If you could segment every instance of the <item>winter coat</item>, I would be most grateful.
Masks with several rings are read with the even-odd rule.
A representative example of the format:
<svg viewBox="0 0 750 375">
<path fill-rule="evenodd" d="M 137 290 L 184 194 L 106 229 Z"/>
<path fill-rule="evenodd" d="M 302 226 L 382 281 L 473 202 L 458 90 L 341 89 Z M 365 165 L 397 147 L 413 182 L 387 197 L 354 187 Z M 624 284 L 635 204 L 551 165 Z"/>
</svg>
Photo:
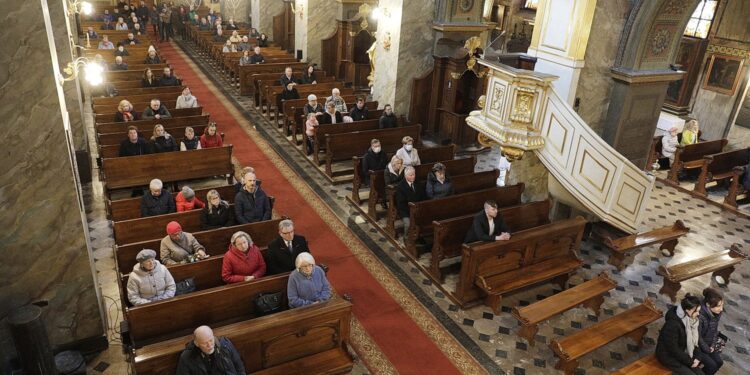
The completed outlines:
<svg viewBox="0 0 750 375">
<path fill-rule="evenodd" d="M 176 212 L 176 205 L 173 197 L 167 190 L 162 190 L 162 193 L 157 197 L 155 197 L 149 192 L 143 195 L 141 203 L 141 217 L 144 217 L 160 215 Z"/>
<path fill-rule="evenodd" d="M 397 121 L 397 117 L 395 114 L 387 115 L 384 114 L 380 117 L 379 122 L 379 128 L 381 129 L 392 128 L 396 128 L 398 125 Z"/>
<path fill-rule="evenodd" d="M 719 332 L 719 321 L 721 317 L 721 314 L 715 314 L 709 309 L 711 308 L 704 303 L 701 305 L 699 317 L 699 348 L 705 353 L 711 353 L 711 349 L 717 341 L 717 339 Z"/>
<path fill-rule="evenodd" d="M 687 337 L 686 328 L 680 317 L 676 313 L 677 308 L 676 306 L 669 309 L 665 316 L 665 321 L 664 325 L 660 331 L 655 352 L 657 358 L 661 364 L 671 369 L 679 368 L 681 366 L 691 367 L 693 360 L 688 354 L 687 349 Z"/>
<path fill-rule="evenodd" d="M 446 175 L 443 183 L 439 182 L 434 172 L 430 171 L 428 175 L 426 187 L 426 194 L 429 199 L 436 199 L 446 197 L 454 194 L 454 189 L 450 178 Z"/>
<path fill-rule="evenodd" d="M 411 166 L 417 166 L 421 164 L 421 161 L 418 154 L 418 150 L 414 146 L 411 151 L 406 151 L 405 147 L 401 147 L 401 148 L 397 150 L 396 155 L 402 159 L 404 167 Z"/>
<path fill-rule="evenodd" d="M 178 375 L 211 375 L 215 374 L 230 375 L 245 375 L 246 371 L 240 355 L 229 339 L 222 337 L 215 337 L 215 343 L 213 357 L 211 363 L 213 368 L 209 369 L 201 351 L 192 340 L 187 343 L 185 349 L 180 355 L 176 373 Z"/>
<path fill-rule="evenodd" d="M 235 214 L 227 202 L 222 201 L 217 208 L 213 209 L 213 212 L 209 213 L 208 205 L 202 209 L 201 218 L 201 230 L 206 230 L 235 225 Z"/>
<path fill-rule="evenodd" d="M 296 270 L 292 271 L 289 278 L 287 288 L 287 294 L 289 301 L 289 307 L 294 308 L 312 304 L 316 302 L 321 302 L 329 300 L 332 295 L 330 285 L 322 268 L 314 264 L 312 273 L 309 278 Z"/>
<path fill-rule="evenodd" d="M 223 141 L 220 135 L 218 133 L 213 136 L 210 136 L 206 134 L 203 134 L 200 138 L 200 140 L 201 148 L 222 147 L 223 145 Z"/>
<path fill-rule="evenodd" d="M 142 118 L 145 119 L 154 119 L 156 115 L 160 115 L 160 119 L 171 118 L 171 115 L 169 111 L 164 104 L 161 104 L 158 110 L 154 111 L 150 106 L 146 108 L 142 114 Z"/>
<path fill-rule="evenodd" d="M 368 108 L 364 105 L 362 109 L 355 105 L 351 110 L 349 115 L 353 120 L 354 121 L 358 121 L 365 120 L 368 118 L 369 112 Z"/>
<path fill-rule="evenodd" d="M 388 161 L 387 154 L 381 150 L 377 155 L 370 147 L 363 157 L 362 164 L 362 174 L 364 183 L 369 183 L 369 170 L 378 171 L 382 170 L 387 167 Z"/>
<path fill-rule="evenodd" d="M 184 196 L 182 192 L 180 192 L 176 195 L 175 200 L 177 212 L 181 212 L 188 211 L 195 209 L 202 209 L 205 205 L 198 197 L 194 197 L 190 200 L 187 200 Z"/>
<path fill-rule="evenodd" d="M 195 108 L 199 106 L 196 97 L 192 95 L 187 96 L 181 95 L 177 97 L 176 105 L 175 109 L 190 108 Z"/>
<path fill-rule="evenodd" d="M 166 265 L 172 265 L 176 264 L 187 263 L 189 256 L 196 254 L 201 250 L 205 252 L 205 247 L 198 242 L 192 234 L 186 232 L 182 232 L 180 241 L 173 241 L 169 235 L 165 236 L 161 241 L 160 246 L 160 260 Z"/>
<path fill-rule="evenodd" d="M 152 153 L 159 153 L 176 151 L 180 150 L 174 138 L 170 135 L 160 136 L 161 137 L 152 138 L 151 143 Z"/>
<path fill-rule="evenodd" d="M 185 138 L 180 142 L 180 150 L 183 151 L 191 150 L 202 149 L 200 142 L 200 139 L 194 136 L 192 140 Z"/>
<path fill-rule="evenodd" d="M 233 245 L 229 244 L 229 249 L 224 256 L 222 266 L 222 280 L 226 283 L 235 283 L 244 281 L 246 276 L 253 276 L 257 279 L 264 276 L 266 272 L 266 264 L 257 245 L 253 244 L 249 247 L 247 253 L 243 253 Z"/>
<path fill-rule="evenodd" d="M 142 269 L 140 263 L 136 264 L 129 276 L 127 284 L 128 298 L 131 304 L 138 305 L 154 301 L 166 299 L 174 297 L 176 289 L 175 281 L 167 268 L 154 258 L 155 266 L 152 271 L 146 271 Z"/>
<path fill-rule="evenodd" d="M 138 137 L 136 143 L 133 143 L 128 139 L 123 140 L 120 145 L 119 152 L 119 157 L 133 156 L 144 155 L 151 153 L 150 147 L 143 137 Z"/>
<path fill-rule="evenodd" d="M 261 187 L 256 186 L 255 192 L 251 193 L 244 189 L 240 190 L 235 197 L 235 211 L 237 222 L 240 224 L 244 224 L 271 219 L 271 211 L 269 199 Z"/>
</svg>

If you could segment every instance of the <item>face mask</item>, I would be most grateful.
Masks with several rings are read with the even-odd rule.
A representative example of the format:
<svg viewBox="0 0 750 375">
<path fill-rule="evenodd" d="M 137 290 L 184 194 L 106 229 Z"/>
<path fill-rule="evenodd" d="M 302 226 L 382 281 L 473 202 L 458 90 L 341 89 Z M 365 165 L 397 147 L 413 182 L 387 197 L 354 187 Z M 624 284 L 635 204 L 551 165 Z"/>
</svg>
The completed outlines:
<svg viewBox="0 0 750 375">
<path fill-rule="evenodd" d="M 413 145 L 408 144 L 404 146 L 405 150 L 409 152 L 413 149 Z"/>
<path fill-rule="evenodd" d="M 372 152 L 376 153 L 380 153 L 381 149 L 381 147 L 375 147 L 371 149 L 374 151 Z"/>
<path fill-rule="evenodd" d="M 124 49 L 124 47 L 118 47 L 119 52 L 120 51 L 123 51 Z"/>
</svg>

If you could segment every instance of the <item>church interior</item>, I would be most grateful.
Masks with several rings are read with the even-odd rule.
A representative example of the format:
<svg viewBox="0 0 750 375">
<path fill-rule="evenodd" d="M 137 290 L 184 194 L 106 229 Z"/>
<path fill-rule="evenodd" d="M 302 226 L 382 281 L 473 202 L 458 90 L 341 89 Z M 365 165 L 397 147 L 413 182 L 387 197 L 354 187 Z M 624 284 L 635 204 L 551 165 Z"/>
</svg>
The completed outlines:
<svg viewBox="0 0 750 375">
<path fill-rule="evenodd" d="M 4 144 L 0 194 L 6 210 L 1 219 L 0 358 L 3 374 L 588 374 L 750 374 L 750 182 L 750 0 L 155 0 L 3 0 L 0 7 L 6 15 L 0 48 L 0 112 L 10 133 Z"/>
</svg>

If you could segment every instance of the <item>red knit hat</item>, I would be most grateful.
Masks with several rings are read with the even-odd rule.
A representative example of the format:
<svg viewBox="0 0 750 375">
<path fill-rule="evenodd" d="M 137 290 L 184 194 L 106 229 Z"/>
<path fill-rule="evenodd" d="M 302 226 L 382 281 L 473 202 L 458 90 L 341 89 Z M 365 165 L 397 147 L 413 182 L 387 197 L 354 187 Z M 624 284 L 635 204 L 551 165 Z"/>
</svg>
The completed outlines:
<svg viewBox="0 0 750 375">
<path fill-rule="evenodd" d="M 182 231 L 181 225 L 177 222 L 176 221 L 172 221 L 167 224 L 166 229 L 168 235 L 172 235 L 174 234 Z"/>
</svg>

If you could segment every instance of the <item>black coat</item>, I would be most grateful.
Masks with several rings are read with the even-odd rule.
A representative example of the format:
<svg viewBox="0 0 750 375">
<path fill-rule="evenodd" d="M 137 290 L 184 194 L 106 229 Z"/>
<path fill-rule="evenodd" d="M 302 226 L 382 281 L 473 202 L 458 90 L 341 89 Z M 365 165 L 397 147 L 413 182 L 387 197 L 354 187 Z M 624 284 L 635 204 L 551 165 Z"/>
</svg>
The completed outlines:
<svg viewBox="0 0 750 375">
<path fill-rule="evenodd" d="M 328 112 L 324 112 L 319 121 L 319 124 L 332 124 L 332 116 Z M 336 123 L 338 124 L 343 122 L 343 117 L 339 111 L 335 112 Z"/>
<path fill-rule="evenodd" d="M 254 55 L 250 56 L 250 63 L 253 64 L 265 63 L 265 60 L 263 55 L 261 54 L 256 54 L 258 55 Z"/>
<path fill-rule="evenodd" d="M 325 111 L 323 107 L 319 102 L 316 107 L 312 107 L 308 102 L 304 107 L 304 111 L 305 117 L 308 113 L 312 112 L 319 113 L 324 113 Z"/>
<path fill-rule="evenodd" d="M 669 309 L 665 315 L 665 322 L 659 334 L 655 351 L 656 356 L 661 364 L 673 370 L 685 366 L 690 367 L 694 360 L 688 355 L 687 348 L 687 338 L 686 327 L 676 312 L 677 308 L 676 306 Z"/>
<path fill-rule="evenodd" d="M 213 368 L 208 368 L 207 361 L 204 361 L 200 348 L 196 347 L 192 339 L 187 343 L 185 349 L 180 356 L 176 373 L 178 375 L 211 375 L 215 374 L 230 375 L 245 375 L 246 371 L 240 355 L 231 342 L 226 337 L 215 337 L 215 349 L 211 363 Z"/>
<path fill-rule="evenodd" d="M 299 78 L 299 83 L 302 84 L 311 84 L 315 81 L 317 81 L 316 76 L 316 75 L 313 71 L 313 73 L 308 75 L 306 71 L 300 79 Z"/>
<path fill-rule="evenodd" d="M 409 207 L 408 203 L 413 202 L 417 202 L 425 200 L 424 187 L 415 181 L 413 184 L 413 189 L 409 187 L 408 182 L 404 179 L 397 185 L 395 194 L 397 214 L 400 218 L 409 217 Z"/>
<path fill-rule="evenodd" d="M 119 152 L 118 156 L 122 157 L 143 155 L 152 153 L 150 146 L 144 138 L 138 137 L 136 143 L 133 143 L 128 139 L 123 140 L 120 145 Z"/>
<path fill-rule="evenodd" d="M 699 346 L 702 351 L 706 353 L 710 353 L 712 348 L 717 341 L 717 339 L 719 332 L 719 321 L 721 317 L 721 314 L 715 314 L 709 310 L 711 308 L 704 303 L 701 306 L 699 318 Z"/>
<path fill-rule="evenodd" d="M 161 153 L 166 152 L 179 151 L 179 147 L 173 137 L 160 136 L 155 139 L 151 140 L 151 147 L 152 153 Z"/>
<path fill-rule="evenodd" d="M 372 147 L 363 155 L 362 166 L 362 171 L 363 181 L 368 184 L 369 180 L 369 170 L 378 171 L 385 169 L 388 163 L 387 155 L 382 150 L 377 154 L 373 152 Z"/>
<path fill-rule="evenodd" d="M 235 216 L 238 223 L 243 224 L 251 223 L 271 219 L 271 213 L 270 200 L 261 187 L 257 185 L 253 194 L 244 189 L 235 195 Z"/>
<path fill-rule="evenodd" d="M 141 203 L 141 217 L 146 217 L 167 214 L 176 212 L 176 207 L 174 198 L 171 193 L 164 189 L 158 197 L 155 197 L 149 192 L 143 195 Z"/>
<path fill-rule="evenodd" d="M 290 83 L 298 83 L 296 78 L 295 80 L 294 76 L 290 77 L 292 78 L 288 78 L 285 73 L 284 75 L 281 76 L 280 80 L 281 86 L 285 87 Z"/>
<path fill-rule="evenodd" d="M 385 185 L 390 185 L 397 184 L 403 180 L 404 176 L 403 169 L 400 173 L 396 174 L 392 173 L 386 166 L 384 173 L 385 181 Z"/>
<path fill-rule="evenodd" d="M 355 105 L 351 110 L 349 115 L 352 117 L 353 121 L 357 121 L 366 120 L 368 117 L 369 112 L 367 107 L 365 106 L 361 109 L 358 108 L 355 103 Z"/>
<path fill-rule="evenodd" d="M 235 225 L 235 214 L 231 207 L 225 202 L 221 202 L 218 208 L 214 209 L 212 213 L 209 213 L 208 204 L 202 209 L 200 222 L 201 230 L 206 230 Z"/>
<path fill-rule="evenodd" d="M 310 252 L 306 239 L 303 236 L 295 234 L 292 241 L 293 252 L 290 252 L 284 241 L 280 236 L 271 241 L 268 246 L 265 259 L 267 268 L 266 275 L 273 275 L 293 271 L 295 268 L 295 261 L 297 256 L 303 252 Z"/>
<path fill-rule="evenodd" d="M 479 241 L 495 241 L 495 236 L 497 236 L 504 232 L 510 233 L 510 229 L 504 222 L 504 221 L 499 213 L 494 219 L 494 230 L 491 236 L 489 233 L 489 221 L 483 208 L 479 213 L 475 215 L 472 226 L 467 233 L 465 237 L 464 243 L 469 243 Z"/>
<path fill-rule="evenodd" d="M 150 82 L 146 79 L 142 79 L 142 87 L 144 88 L 148 88 L 159 87 L 160 85 L 160 81 L 158 78 L 154 77 L 152 77 L 152 79 Z"/>
<path fill-rule="evenodd" d="M 443 183 L 440 183 L 432 170 L 428 175 L 426 186 L 426 194 L 429 199 L 436 199 L 446 197 L 454 194 L 454 189 L 450 178 L 446 175 Z"/>
<path fill-rule="evenodd" d="M 162 76 L 160 80 L 160 85 L 163 86 L 180 86 L 180 80 L 179 80 L 172 74 L 171 73 L 169 77 Z"/>
<path fill-rule="evenodd" d="M 384 114 L 379 120 L 379 127 L 380 129 L 393 128 L 397 127 L 397 117 L 393 114 L 389 116 L 388 116 Z"/>
</svg>

